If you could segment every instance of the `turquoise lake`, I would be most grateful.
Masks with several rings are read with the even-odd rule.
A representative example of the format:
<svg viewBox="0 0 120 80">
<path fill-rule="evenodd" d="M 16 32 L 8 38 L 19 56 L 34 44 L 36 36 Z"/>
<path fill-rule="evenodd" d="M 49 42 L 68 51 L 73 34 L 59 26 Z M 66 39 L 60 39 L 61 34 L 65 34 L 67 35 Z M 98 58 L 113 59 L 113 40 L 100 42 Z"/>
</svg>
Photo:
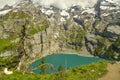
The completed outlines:
<svg viewBox="0 0 120 80">
<path fill-rule="evenodd" d="M 89 64 L 93 62 L 95 62 L 103 59 L 99 58 L 93 57 L 87 57 L 81 56 L 74 54 L 53 54 L 49 55 L 45 57 L 43 58 L 45 58 L 45 62 L 47 67 L 46 73 L 50 74 L 49 73 L 57 72 L 58 70 L 58 68 L 61 64 L 64 68 L 65 69 L 72 68 L 73 67 L 82 65 Z M 37 65 L 41 63 L 41 59 L 39 59 L 37 60 L 30 65 L 30 68 L 34 73 L 39 74 L 40 73 L 40 69 L 37 68 Z"/>
</svg>

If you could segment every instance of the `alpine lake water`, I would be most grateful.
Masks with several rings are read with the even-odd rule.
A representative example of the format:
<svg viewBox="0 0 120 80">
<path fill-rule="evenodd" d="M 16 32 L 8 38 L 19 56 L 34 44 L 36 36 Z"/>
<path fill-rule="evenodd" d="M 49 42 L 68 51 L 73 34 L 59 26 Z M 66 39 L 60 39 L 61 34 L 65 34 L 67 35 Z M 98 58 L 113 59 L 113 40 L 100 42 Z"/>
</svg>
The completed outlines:
<svg viewBox="0 0 120 80">
<path fill-rule="evenodd" d="M 71 68 L 82 65 L 89 64 L 93 62 L 96 62 L 100 60 L 104 60 L 103 59 L 94 57 L 90 57 L 80 56 L 76 54 L 53 54 L 49 55 L 45 57 L 44 56 L 46 67 L 47 67 L 46 72 L 48 74 L 56 72 L 58 72 L 58 68 L 61 64 L 63 68 L 66 69 Z M 34 73 L 38 74 L 42 71 L 38 68 L 37 69 L 37 65 L 41 63 L 41 59 L 39 59 L 35 61 L 29 66 L 30 68 L 33 72 Z"/>
</svg>

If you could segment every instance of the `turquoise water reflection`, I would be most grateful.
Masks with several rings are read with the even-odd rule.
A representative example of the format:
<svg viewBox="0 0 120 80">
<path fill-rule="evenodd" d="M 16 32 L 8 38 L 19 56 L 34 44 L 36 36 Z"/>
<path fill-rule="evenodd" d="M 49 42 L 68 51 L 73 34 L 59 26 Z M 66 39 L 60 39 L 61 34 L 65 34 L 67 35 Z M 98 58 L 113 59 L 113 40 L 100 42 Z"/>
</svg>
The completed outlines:
<svg viewBox="0 0 120 80">
<path fill-rule="evenodd" d="M 50 55 L 49 55 L 45 57 L 45 61 L 47 66 L 47 68 L 46 72 L 48 73 L 57 72 L 58 70 L 59 65 L 61 65 L 66 69 L 81 65 L 88 64 L 89 64 L 93 62 L 97 62 L 95 61 L 101 60 L 101 58 L 91 57 L 77 56 L 79 55 L 73 54 L 52 54 Z M 39 59 L 37 60 L 30 65 L 30 69 L 34 69 L 32 71 L 35 73 L 39 74 L 40 72 L 40 70 L 35 68 L 37 67 L 36 66 L 41 63 L 41 59 Z"/>
</svg>

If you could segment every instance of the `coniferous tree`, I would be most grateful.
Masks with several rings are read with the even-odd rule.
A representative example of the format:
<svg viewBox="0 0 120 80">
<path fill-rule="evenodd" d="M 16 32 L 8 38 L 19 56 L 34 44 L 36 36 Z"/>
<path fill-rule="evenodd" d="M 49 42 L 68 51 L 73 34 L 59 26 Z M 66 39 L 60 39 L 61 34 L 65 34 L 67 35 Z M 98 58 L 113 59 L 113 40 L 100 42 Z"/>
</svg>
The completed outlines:
<svg viewBox="0 0 120 80">
<path fill-rule="evenodd" d="M 60 66 L 59 64 L 58 71 L 61 72 L 64 70 L 64 69 L 61 64 Z"/>
<path fill-rule="evenodd" d="M 42 57 L 40 66 L 41 72 L 41 74 L 46 74 L 46 70 L 45 59 L 43 58 Z"/>
</svg>

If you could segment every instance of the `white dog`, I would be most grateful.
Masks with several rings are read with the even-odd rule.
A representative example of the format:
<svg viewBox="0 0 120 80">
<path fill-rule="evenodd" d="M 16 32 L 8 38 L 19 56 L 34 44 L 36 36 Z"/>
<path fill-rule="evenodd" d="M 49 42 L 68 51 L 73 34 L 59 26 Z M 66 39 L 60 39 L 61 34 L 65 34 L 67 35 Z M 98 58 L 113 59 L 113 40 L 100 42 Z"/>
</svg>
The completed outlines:
<svg viewBox="0 0 120 80">
<path fill-rule="evenodd" d="M 8 71 L 7 67 L 6 69 L 5 67 L 4 72 L 5 74 L 10 75 L 8 74 L 13 74 L 13 71 Z"/>
</svg>

